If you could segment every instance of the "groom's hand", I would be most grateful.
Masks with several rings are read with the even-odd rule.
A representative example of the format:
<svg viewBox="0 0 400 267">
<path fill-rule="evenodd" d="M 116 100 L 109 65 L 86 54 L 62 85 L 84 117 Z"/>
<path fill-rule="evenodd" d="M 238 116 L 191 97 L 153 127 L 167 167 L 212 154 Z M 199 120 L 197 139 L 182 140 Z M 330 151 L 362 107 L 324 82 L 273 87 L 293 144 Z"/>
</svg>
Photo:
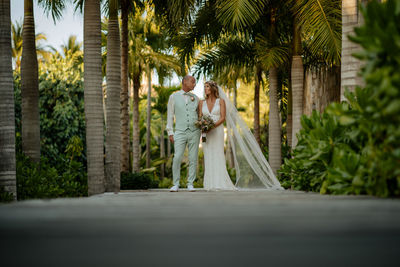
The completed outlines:
<svg viewBox="0 0 400 267">
<path fill-rule="evenodd" d="M 169 139 L 172 144 L 174 143 L 174 139 L 173 135 L 171 135 L 170 134 Z"/>
</svg>

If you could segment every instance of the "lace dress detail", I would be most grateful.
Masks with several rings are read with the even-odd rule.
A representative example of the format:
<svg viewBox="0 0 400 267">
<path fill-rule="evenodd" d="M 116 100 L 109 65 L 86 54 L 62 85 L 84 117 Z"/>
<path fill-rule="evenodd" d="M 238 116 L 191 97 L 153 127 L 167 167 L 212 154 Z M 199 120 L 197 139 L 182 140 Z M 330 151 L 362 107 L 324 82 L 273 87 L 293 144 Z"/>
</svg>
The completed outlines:
<svg viewBox="0 0 400 267">
<path fill-rule="evenodd" d="M 204 177 L 204 188 L 208 190 L 234 190 L 236 189 L 231 180 L 228 174 L 226 167 L 226 163 L 224 151 L 224 128 L 223 124 L 222 124 L 207 133 L 207 141 L 202 143 L 204 155 L 205 168 Z M 220 118 L 220 98 L 216 99 L 216 100 L 211 112 L 209 110 L 205 101 L 202 104 L 202 115 L 210 115 L 214 122 L 218 121 Z"/>
</svg>

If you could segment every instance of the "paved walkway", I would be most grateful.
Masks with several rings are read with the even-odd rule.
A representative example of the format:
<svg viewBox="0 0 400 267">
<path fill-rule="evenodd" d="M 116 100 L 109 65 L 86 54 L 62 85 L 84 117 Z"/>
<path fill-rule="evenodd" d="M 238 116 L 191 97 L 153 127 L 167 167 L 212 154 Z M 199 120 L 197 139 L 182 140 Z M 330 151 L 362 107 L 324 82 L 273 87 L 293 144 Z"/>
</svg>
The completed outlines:
<svg viewBox="0 0 400 267">
<path fill-rule="evenodd" d="M 185 192 L 171 193 L 161 190 L 111 193 L 86 198 L 43 200 L 36 200 L 0 205 L 0 266 L 7 266 L 248 266 L 400 266 L 400 199 L 380 199 L 368 197 L 322 196 L 318 194 L 288 191 L 284 192 Z"/>
</svg>

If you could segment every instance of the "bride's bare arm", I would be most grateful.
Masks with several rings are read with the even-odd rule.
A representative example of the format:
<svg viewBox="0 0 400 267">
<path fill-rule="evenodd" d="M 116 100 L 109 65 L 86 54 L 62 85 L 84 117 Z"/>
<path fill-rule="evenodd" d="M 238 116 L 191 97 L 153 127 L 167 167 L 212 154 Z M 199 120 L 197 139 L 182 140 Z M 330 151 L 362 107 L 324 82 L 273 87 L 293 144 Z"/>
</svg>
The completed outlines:
<svg viewBox="0 0 400 267">
<path fill-rule="evenodd" d="M 202 102 L 204 101 L 200 100 L 198 106 L 198 117 L 201 118 L 202 116 Z"/>
<path fill-rule="evenodd" d="M 217 127 L 221 124 L 224 123 L 226 116 L 226 108 L 225 101 L 222 99 L 220 99 L 220 119 L 215 123 L 215 127 Z"/>
</svg>

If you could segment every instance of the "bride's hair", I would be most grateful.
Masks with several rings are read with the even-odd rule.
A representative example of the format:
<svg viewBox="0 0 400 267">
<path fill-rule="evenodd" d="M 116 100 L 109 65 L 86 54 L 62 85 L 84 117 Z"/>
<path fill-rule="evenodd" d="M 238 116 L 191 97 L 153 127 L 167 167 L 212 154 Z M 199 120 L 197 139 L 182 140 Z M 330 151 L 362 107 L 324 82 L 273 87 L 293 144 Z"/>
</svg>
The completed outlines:
<svg viewBox="0 0 400 267">
<path fill-rule="evenodd" d="M 211 92 L 216 98 L 219 98 L 219 94 L 218 87 L 217 83 L 211 80 L 210 81 L 206 81 L 205 84 L 205 85 L 208 84 L 210 86 Z M 209 98 L 208 97 L 205 93 L 205 99 Z"/>
</svg>

